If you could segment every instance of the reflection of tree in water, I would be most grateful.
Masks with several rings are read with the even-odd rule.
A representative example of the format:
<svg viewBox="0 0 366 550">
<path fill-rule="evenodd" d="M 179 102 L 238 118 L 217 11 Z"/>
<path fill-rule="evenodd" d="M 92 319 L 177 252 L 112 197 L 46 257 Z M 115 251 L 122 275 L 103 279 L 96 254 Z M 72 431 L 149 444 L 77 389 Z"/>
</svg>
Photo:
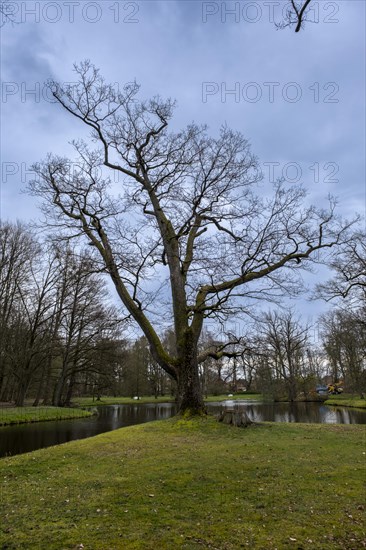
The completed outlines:
<svg viewBox="0 0 366 550">
<path fill-rule="evenodd" d="M 287 402 L 279 403 L 253 403 L 247 404 L 243 402 L 228 401 L 216 404 L 212 403 L 207 406 L 211 414 L 217 414 L 221 412 L 223 408 L 233 408 L 238 411 L 244 409 L 250 419 L 255 422 L 278 422 L 301 423 L 328 423 L 332 424 L 336 423 L 345 424 L 366 424 L 366 411 L 359 410 L 337 409 L 317 403 L 309 402 L 299 402 L 291 403 Z"/>
<path fill-rule="evenodd" d="M 365 424 L 366 411 L 343 408 L 333 408 L 332 411 L 336 417 L 336 423 L 345 424 Z"/>
<path fill-rule="evenodd" d="M 13 426 L 0 429 L 0 457 L 21 453 L 77 439 L 89 437 L 121 427 L 171 417 L 176 413 L 177 408 L 175 404 L 161 404 L 117 405 L 101 407 L 97 410 L 99 415 L 88 418 L 25 425 Z M 290 422 L 323 423 L 366 424 L 366 411 L 351 409 L 333 408 L 317 403 L 252 403 L 248 404 L 231 402 L 230 407 L 239 410 L 245 410 L 251 420 L 255 422 Z M 228 402 L 208 404 L 210 414 L 218 414 L 224 408 L 228 407 Z"/>
</svg>

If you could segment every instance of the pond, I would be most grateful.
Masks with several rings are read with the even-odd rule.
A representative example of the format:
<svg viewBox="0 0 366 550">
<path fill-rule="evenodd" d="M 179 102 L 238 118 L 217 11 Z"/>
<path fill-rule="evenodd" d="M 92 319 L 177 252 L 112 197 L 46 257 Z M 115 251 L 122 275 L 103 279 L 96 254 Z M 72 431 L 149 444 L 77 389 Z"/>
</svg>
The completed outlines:
<svg viewBox="0 0 366 550">
<path fill-rule="evenodd" d="M 171 417 L 176 413 L 176 405 L 171 403 L 114 405 L 98 407 L 98 414 L 94 417 L 69 420 L 42 422 L 4 427 L 0 428 L 0 457 L 15 455 L 70 441 L 89 437 L 123 427 Z M 342 408 L 331 408 L 320 403 L 262 403 L 255 401 L 228 401 L 218 403 L 208 403 L 208 410 L 212 413 L 217 413 L 223 408 L 244 408 L 252 420 L 257 421 L 326 423 L 361 424 L 366 424 L 366 411 Z"/>
<path fill-rule="evenodd" d="M 275 422 L 292 422 L 315 423 L 365 424 L 366 424 L 366 410 L 337 407 L 329 407 L 320 402 L 270 403 L 264 403 L 256 401 L 231 401 L 229 400 L 222 403 L 209 403 L 210 412 L 217 413 L 221 411 L 223 406 L 227 408 L 240 409 L 244 407 L 246 412 L 251 420 L 258 422 L 266 421 Z"/>
</svg>

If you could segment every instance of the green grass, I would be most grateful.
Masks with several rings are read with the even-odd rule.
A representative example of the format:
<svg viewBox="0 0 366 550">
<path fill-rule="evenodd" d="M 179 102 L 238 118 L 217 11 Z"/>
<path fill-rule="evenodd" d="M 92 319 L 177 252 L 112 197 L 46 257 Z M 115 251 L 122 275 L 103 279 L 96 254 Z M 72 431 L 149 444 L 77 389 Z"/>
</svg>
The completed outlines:
<svg viewBox="0 0 366 550">
<path fill-rule="evenodd" d="M 228 400 L 263 400 L 263 395 L 261 394 L 254 394 L 243 392 L 245 393 L 235 393 L 231 396 L 233 397 L 228 397 L 228 394 L 224 394 L 216 396 L 215 395 L 211 395 L 206 398 L 205 397 L 205 402 L 218 402 Z"/>
<path fill-rule="evenodd" d="M 67 419 L 74 418 L 91 416 L 92 412 L 81 410 L 82 409 L 55 407 L 42 406 L 40 407 L 0 407 L 0 426 L 15 424 L 35 422 L 43 421 Z"/>
<path fill-rule="evenodd" d="M 338 395 L 331 395 L 325 402 L 326 405 L 341 406 L 360 408 L 366 409 L 366 399 L 360 399 L 359 396 L 354 396 L 351 394 L 342 394 Z"/>
<path fill-rule="evenodd" d="M 118 404 L 138 404 L 170 402 L 174 402 L 174 397 L 170 396 L 159 397 L 155 399 L 155 396 L 142 396 L 139 400 L 135 400 L 129 397 L 103 397 L 99 400 L 94 399 L 94 402 L 92 397 L 85 397 L 75 398 L 74 403 L 75 406 L 80 406 L 84 407 L 95 406 L 111 405 Z"/>
<path fill-rule="evenodd" d="M 218 423 L 211 417 L 185 420 L 176 418 L 121 429 L 91 438 L 0 460 L 1 502 L 0 548 L 11 550 L 72 550 L 82 543 L 84 550 L 149 550 L 202 549 L 235 550 L 243 547 L 252 550 L 298 549 L 309 550 L 363 549 L 366 539 L 364 515 L 364 492 L 365 428 L 357 425 L 334 425 L 265 423 L 242 430 Z"/>
</svg>

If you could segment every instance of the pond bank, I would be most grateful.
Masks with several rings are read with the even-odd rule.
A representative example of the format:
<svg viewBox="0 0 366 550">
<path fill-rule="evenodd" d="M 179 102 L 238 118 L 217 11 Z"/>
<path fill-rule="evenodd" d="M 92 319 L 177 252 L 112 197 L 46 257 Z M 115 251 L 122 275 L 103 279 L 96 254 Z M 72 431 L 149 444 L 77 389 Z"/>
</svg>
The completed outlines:
<svg viewBox="0 0 366 550">
<path fill-rule="evenodd" d="M 366 536 L 362 517 L 364 506 L 364 427 L 355 425 L 261 424 L 245 429 L 232 428 L 218 423 L 211 417 L 186 421 L 176 418 L 117 430 L 88 439 L 0 460 L 0 477 L 2 485 L 0 547 L 23 549 L 34 548 L 45 550 L 73 549 L 82 544 L 85 550 L 129 549 L 214 548 L 233 550 L 241 547 L 253 549 L 297 548 L 331 550 L 361 548 Z"/>
<path fill-rule="evenodd" d="M 167 396 L 155 398 L 151 396 L 143 396 L 137 400 L 133 398 L 123 397 L 104 397 L 98 400 L 91 398 L 80 398 L 73 403 L 73 407 L 63 407 L 41 406 L 34 407 L 30 405 L 22 407 L 15 407 L 8 403 L 0 403 L 0 427 L 15 424 L 30 423 L 57 420 L 63 420 L 76 418 L 91 417 L 94 413 L 90 411 L 84 410 L 84 407 L 96 407 L 123 404 L 145 404 L 174 403 L 175 399 L 171 396 Z M 246 394 L 238 394 L 231 398 L 235 400 L 242 399 L 255 399 L 259 400 L 262 396 L 259 394 L 250 395 Z M 226 394 L 214 397 L 210 396 L 206 399 L 207 402 L 216 401 L 223 401 L 229 398 Z"/>
<path fill-rule="evenodd" d="M 69 408 L 45 406 L 33 407 L 7 407 L 0 407 L 0 426 L 3 426 L 17 424 L 38 422 L 69 419 L 75 418 L 90 417 L 94 413 L 78 408 Z"/>
<path fill-rule="evenodd" d="M 57 420 L 53 422 L 40 422 L 8 426 L 0 428 L 0 457 L 16 455 L 47 447 L 94 436 L 117 429 L 148 422 L 170 418 L 177 413 L 177 407 L 175 403 L 146 403 L 134 404 L 105 405 L 91 408 L 95 415 L 91 418 L 74 418 L 70 420 Z M 325 406 L 320 403 L 267 403 L 257 400 L 239 400 L 235 401 L 231 399 L 223 402 L 211 402 L 206 404 L 209 414 L 218 415 L 222 413 L 223 409 L 233 409 L 246 413 L 253 422 L 327 423 L 350 424 L 366 424 L 366 410 L 342 407 L 338 408 Z"/>
<path fill-rule="evenodd" d="M 366 399 L 363 399 L 351 396 L 343 395 L 328 396 L 330 397 L 324 402 L 325 405 L 334 406 L 338 406 L 355 408 L 366 409 Z"/>
</svg>

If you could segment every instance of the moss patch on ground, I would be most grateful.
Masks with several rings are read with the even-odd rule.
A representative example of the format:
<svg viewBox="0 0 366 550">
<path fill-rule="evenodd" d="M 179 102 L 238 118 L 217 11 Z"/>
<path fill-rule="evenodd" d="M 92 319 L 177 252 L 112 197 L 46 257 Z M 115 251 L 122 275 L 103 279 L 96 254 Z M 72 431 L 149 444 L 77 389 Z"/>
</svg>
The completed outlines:
<svg viewBox="0 0 366 550">
<path fill-rule="evenodd" d="M 43 406 L 39 407 L 0 407 L 0 426 L 3 426 L 12 424 L 29 423 L 34 422 L 56 420 L 86 417 L 91 416 L 92 412 L 83 410 L 79 408 L 74 408 L 52 407 Z"/>
<path fill-rule="evenodd" d="M 79 548 L 90 550 L 139 549 L 143 550 L 202 549 L 235 550 L 241 548 L 256 550 L 292 549 L 353 550 L 365 547 L 364 494 L 365 428 L 358 425 L 277 424 L 265 423 L 244 429 L 223 425 L 211 417 L 184 420 L 176 418 L 125 428 L 87 439 L 0 460 L 1 492 L 1 508 L 0 547 L 6 549 L 69 550 Z"/>
</svg>

